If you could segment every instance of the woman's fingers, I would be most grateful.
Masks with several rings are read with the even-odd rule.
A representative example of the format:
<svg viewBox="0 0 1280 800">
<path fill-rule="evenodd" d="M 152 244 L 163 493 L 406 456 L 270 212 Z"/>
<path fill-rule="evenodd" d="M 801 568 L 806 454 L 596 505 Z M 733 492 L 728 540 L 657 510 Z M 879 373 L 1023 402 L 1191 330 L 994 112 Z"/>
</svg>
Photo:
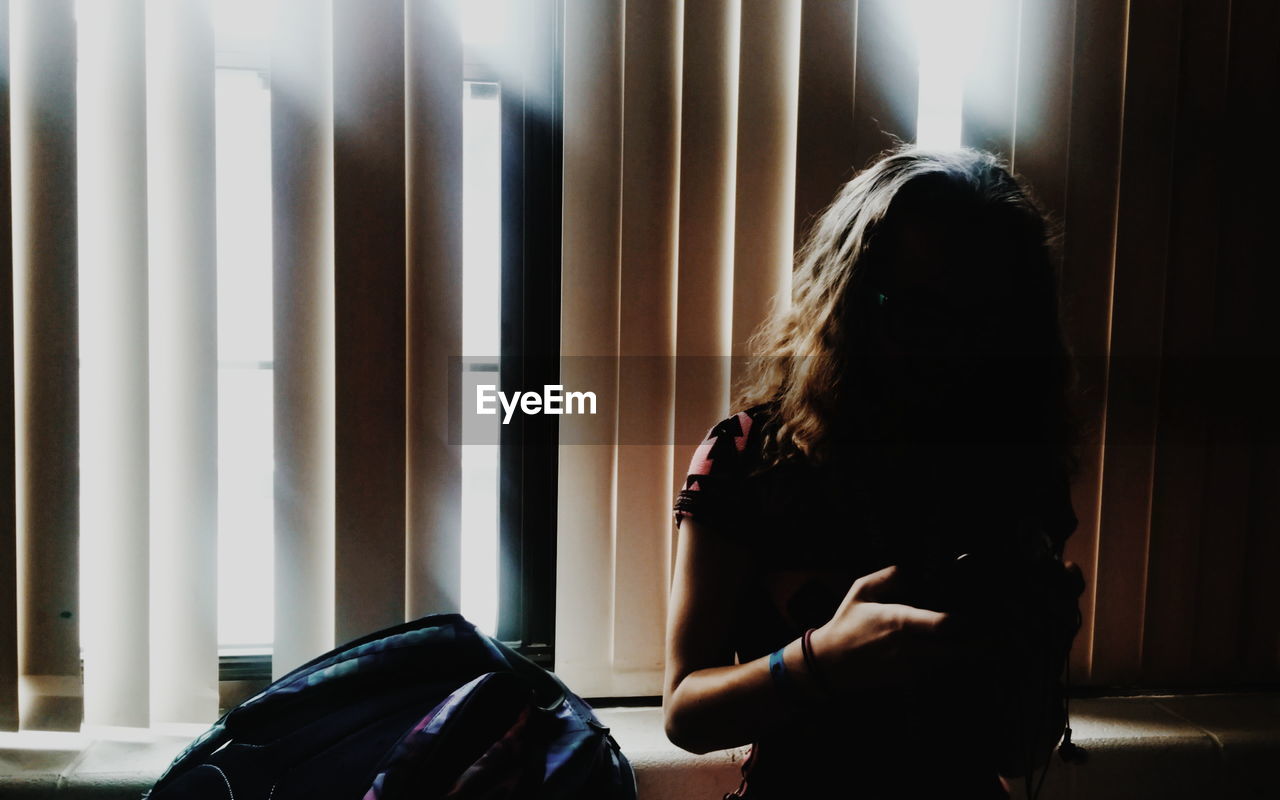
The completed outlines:
<svg viewBox="0 0 1280 800">
<path fill-rule="evenodd" d="M 867 602 L 889 602 L 893 597 L 901 592 L 903 580 L 901 571 L 897 566 L 891 565 L 880 570 L 863 576 L 854 581 L 850 591 L 851 597 L 856 600 Z"/>
<path fill-rule="evenodd" d="M 898 664 L 898 678 L 903 680 L 918 679 L 922 677 L 951 674 L 958 669 L 968 669 L 985 662 L 988 655 L 987 649 L 959 630 L 953 615 L 904 605 L 884 605 L 886 612 L 891 613 L 897 624 L 897 650 L 901 658 Z"/>
<path fill-rule="evenodd" d="M 932 636 L 944 635 L 950 632 L 951 620 L 950 616 L 944 613 L 900 604 L 891 604 L 888 608 L 892 608 L 901 624 L 904 631 L 921 635 Z"/>
</svg>

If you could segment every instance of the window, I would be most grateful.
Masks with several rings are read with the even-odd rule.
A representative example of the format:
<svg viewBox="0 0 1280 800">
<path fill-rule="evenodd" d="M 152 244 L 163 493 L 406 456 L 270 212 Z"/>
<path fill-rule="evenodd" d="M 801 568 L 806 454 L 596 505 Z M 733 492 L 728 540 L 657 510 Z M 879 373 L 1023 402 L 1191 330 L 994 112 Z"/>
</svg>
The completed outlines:
<svg viewBox="0 0 1280 800">
<path fill-rule="evenodd" d="M 523 3 L 494 0 L 463 5 L 464 50 L 463 347 L 472 369 L 498 374 L 503 387 L 555 382 L 559 310 L 559 2 Z M 216 3 L 218 128 L 220 557 L 219 637 L 224 677 L 258 677 L 266 670 L 272 638 L 271 618 L 256 611 L 271 604 L 272 441 L 270 163 L 270 96 L 267 78 L 266 16 L 253 4 L 238 0 L 220 0 Z M 555 427 L 541 420 L 487 432 L 489 442 L 501 436 L 501 446 L 469 445 L 462 448 L 463 613 L 480 627 L 549 666 L 554 614 Z M 520 30 L 525 47 L 515 48 L 507 38 Z M 522 52 L 518 61 L 498 54 Z"/>
<path fill-rule="evenodd" d="M 267 79 L 269 17 L 258 5 L 240 0 L 218 0 L 214 3 L 216 131 L 218 337 L 218 641 L 224 676 L 230 664 L 258 663 L 267 674 L 273 636 L 273 615 L 260 613 L 273 603 L 273 370 L 270 91 Z"/>
<path fill-rule="evenodd" d="M 274 443 L 271 162 L 270 16 L 260 3 L 243 0 L 213 0 L 217 251 L 218 648 L 223 679 L 267 678 L 273 643 L 273 594 Z M 463 86 L 464 164 L 463 354 L 507 389 L 556 381 L 559 319 L 560 93 L 560 1 L 490 1 L 463 4 L 465 68 Z M 539 417 L 488 432 L 500 444 L 463 447 L 463 613 L 476 624 L 549 666 L 554 614 L 556 451 L 554 420 Z"/>
<path fill-rule="evenodd" d="M 912 0 L 909 9 L 919 60 L 917 143 L 926 147 L 948 148 L 957 147 L 961 144 L 962 111 L 965 79 L 972 66 L 974 54 L 982 49 L 990 0 Z"/>
<path fill-rule="evenodd" d="M 468 371 L 481 381 L 499 371 L 501 324 L 501 238 L 493 234 L 501 225 L 501 163 L 500 84 L 495 81 L 466 80 L 463 87 L 464 164 L 463 169 L 463 351 Z M 500 453 L 494 445 L 469 444 L 462 447 L 462 614 L 491 636 L 496 632 L 498 613 L 497 593 L 499 522 L 498 505 Z M 499 418 L 464 416 L 463 442 L 497 441 Z M 473 381 L 464 381 L 464 398 L 469 395 L 467 389 Z M 486 426 L 486 431 L 472 429 L 477 424 Z"/>
<path fill-rule="evenodd" d="M 464 348 L 475 369 L 498 369 L 501 391 L 557 383 L 560 306 L 561 57 L 562 5 L 560 0 L 468 4 L 463 18 L 468 90 L 465 122 L 468 160 L 500 136 L 500 211 L 497 223 L 469 215 L 481 212 L 479 199 L 465 198 L 467 242 L 500 226 L 500 262 L 472 260 L 480 251 L 464 251 Z M 464 614 L 476 613 L 479 623 L 493 610 L 497 637 L 544 666 L 551 667 L 555 608 L 556 425 L 554 416 L 517 416 L 499 429 L 500 447 L 464 444 Z M 492 297 L 483 286 L 500 286 L 500 325 L 473 335 L 473 297 Z M 496 528 L 471 524 L 492 486 L 497 492 Z M 488 553 L 496 553 L 497 594 L 471 594 L 489 566 Z M 484 103 L 497 101 L 499 131 L 486 127 L 492 120 Z M 498 365 L 478 359 L 491 354 L 501 356 Z M 465 191 L 473 189 L 469 173 Z M 472 350 L 473 344 L 492 350 Z"/>
</svg>

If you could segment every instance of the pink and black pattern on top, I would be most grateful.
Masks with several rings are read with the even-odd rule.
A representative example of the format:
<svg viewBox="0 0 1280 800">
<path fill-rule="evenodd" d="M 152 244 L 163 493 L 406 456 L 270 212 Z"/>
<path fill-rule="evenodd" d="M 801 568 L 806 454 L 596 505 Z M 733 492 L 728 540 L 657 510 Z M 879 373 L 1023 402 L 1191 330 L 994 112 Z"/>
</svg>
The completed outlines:
<svg viewBox="0 0 1280 800">
<path fill-rule="evenodd" d="M 687 517 L 696 517 L 698 521 L 719 525 L 731 522 L 728 518 L 738 506 L 737 499 L 744 468 L 744 454 L 754 426 L 754 419 L 748 411 L 741 411 L 721 421 L 711 428 L 693 454 L 684 486 L 679 493 L 674 508 L 674 520 L 677 527 Z"/>
</svg>

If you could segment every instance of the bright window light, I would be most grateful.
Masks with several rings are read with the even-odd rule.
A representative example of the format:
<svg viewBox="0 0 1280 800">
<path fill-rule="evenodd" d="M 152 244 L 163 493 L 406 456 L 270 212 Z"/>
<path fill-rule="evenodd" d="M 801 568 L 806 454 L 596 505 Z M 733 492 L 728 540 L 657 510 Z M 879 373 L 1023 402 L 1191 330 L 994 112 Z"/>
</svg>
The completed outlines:
<svg viewBox="0 0 1280 800">
<path fill-rule="evenodd" d="M 270 92 L 260 72 L 241 69 L 218 69 L 215 73 L 216 104 L 218 325 L 218 440 L 219 517 L 218 612 L 219 646 L 225 653 L 270 648 L 273 638 L 273 607 L 273 372 L 270 147 Z"/>
<path fill-rule="evenodd" d="M 468 0 L 461 8 L 461 36 L 465 45 L 492 46 L 502 41 L 505 29 L 504 24 L 507 0 Z"/>
<path fill-rule="evenodd" d="M 501 294 L 501 202 L 499 85 L 485 82 L 463 82 L 463 353 L 474 368 L 486 369 L 496 383 L 500 346 Z M 487 444 L 463 444 L 461 460 L 462 482 L 462 615 L 491 636 L 496 632 L 498 609 L 498 534 L 499 446 Z M 467 427 L 462 431 L 463 442 L 497 442 L 499 417 L 464 415 Z M 488 426 L 486 431 L 472 426 Z"/>
<path fill-rule="evenodd" d="M 211 10 L 216 37 L 219 65 L 223 66 L 232 61 L 242 62 L 247 56 L 258 61 L 265 60 L 264 55 L 269 52 L 268 27 L 269 12 L 261 0 L 214 0 Z"/>
<path fill-rule="evenodd" d="M 959 147 L 961 143 L 962 109 L 965 80 L 971 69 L 973 54 L 980 51 L 989 13 L 990 0 L 911 0 L 909 8 L 919 61 L 917 144 L 923 147 L 943 149 Z"/>
</svg>

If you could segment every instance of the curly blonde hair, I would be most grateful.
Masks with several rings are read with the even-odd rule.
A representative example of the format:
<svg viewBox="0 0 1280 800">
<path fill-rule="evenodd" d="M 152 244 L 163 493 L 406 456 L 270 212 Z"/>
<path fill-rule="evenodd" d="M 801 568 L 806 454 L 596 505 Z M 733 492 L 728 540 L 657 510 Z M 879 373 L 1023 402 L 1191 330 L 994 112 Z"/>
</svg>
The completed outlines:
<svg viewBox="0 0 1280 800">
<path fill-rule="evenodd" d="M 906 144 L 887 151 L 845 184 L 815 222 L 796 255 L 790 305 L 775 308 L 749 341 L 753 357 L 735 391 L 734 408 L 745 409 L 764 404 L 774 405 L 774 417 L 765 435 L 766 465 L 804 458 L 818 464 L 830 456 L 842 410 L 866 413 L 856 405 L 859 375 L 850 366 L 868 345 L 861 312 L 875 288 L 871 276 L 875 239 L 890 218 L 911 213 L 900 199 L 908 187 L 931 186 L 944 197 L 945 208 L 964 207 L 1008 232 L 1017 251 L 1013 290 L 1023 327 L 1019 338 L 1026 353 L 1035 356 L 1035 374 L 1019 374 L 1019 380 L 1028 383 L 1036 408 L 1024 421 L 1039 428 L 1057 461 L 1074 474 L 1077 464 L 1074 453 L 1076 426 L 1067 401 L 1074 373 L 1060 318 L 1054 236 L 1044 213 L 1025 186 L 994 155 L 968 148 L 934 152 Z"/>
</svg>

